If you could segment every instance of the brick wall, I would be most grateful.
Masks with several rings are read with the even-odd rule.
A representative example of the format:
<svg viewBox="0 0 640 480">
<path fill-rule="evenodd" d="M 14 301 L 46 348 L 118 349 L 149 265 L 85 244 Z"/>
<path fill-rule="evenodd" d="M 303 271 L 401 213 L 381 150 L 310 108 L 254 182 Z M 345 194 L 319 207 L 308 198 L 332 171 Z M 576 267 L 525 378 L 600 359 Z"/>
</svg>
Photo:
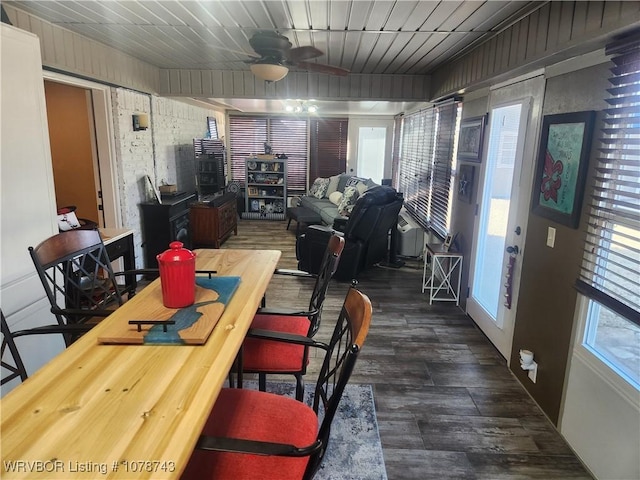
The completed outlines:
<svg viewBox="0 0 640 480">
<path fill-rule="evenodd" d="M 136 265 L 140 268 L 144 266 L 142 251 L 141 216 L 139 204 L 153 198 L 148 189 L 146 178 L 147 174 L 156 186 L 164 183 L 177 185 L 179 190 L 190 192 L 195 191 L 195 167 L 193 149 L 193 138 L 202 137 L 207 131 L 207 116 L 221 116 L 217 112 L 174 100 L 141 93 L 121 88 L 113 88 L 112 93 L 112 102 L 116 150 L 117 176 L 119 186 L 121 219 L 124 227 L 133 229 L 136 252 Z M 132 118 L 133 114 L 148 114 L 150 119 L 150 128 L 142 131 L 133 131 Z"/>
</svg>

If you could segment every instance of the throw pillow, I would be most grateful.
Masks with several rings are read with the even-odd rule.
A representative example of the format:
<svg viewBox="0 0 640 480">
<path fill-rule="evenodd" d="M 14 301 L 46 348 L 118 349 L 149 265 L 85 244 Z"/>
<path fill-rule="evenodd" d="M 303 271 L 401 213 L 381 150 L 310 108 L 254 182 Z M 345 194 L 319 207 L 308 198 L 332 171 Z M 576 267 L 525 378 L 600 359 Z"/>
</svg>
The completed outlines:
<svg viewBox="0 0 640 480">
<path fill-rule="evenodd" d="M 309 194 L 321 200 L 325 195 L 329 184 L 329 178 L 317 178 L 310 189 Z"/>
<path fill-rule="evenodd" d="M 344 192 L 347 182 L 351 177 L 351 175 L 345 174 L 340 174 L 338 180 L 337 191 Z"/>
<path fill-rule="evenodd" d="M 352 177 L 347 181 L 346 186 L 354 186 L 358 189 L 359 195 L 363 194 L 369 187 L 366 182 L 368 181 L 359 177 L 355 177 Z"/>
<path fill-rule="evenodd" d="M 358 189 L 354 186 L 346 186 L 340 202 L 338 205 L 338 211 L 340 215 L 345 216 L 349 216 L 356 202 L 359 195 Z"/>
<path fill-rule="evenodd" d="M 333 193 L 337 191 L 338 191 L 338 184 L 340 179 L 340 175 L 336 175 L 329 177 L 330 181 L 327 189 L 326 196 L 328 197 Z"/>
<path fill-rule="evenodd" d="M 338 205 L 339 205 L 341 200 L 343 196 L 343 192 L 335 191 L 330 194 L 329 195 L 329 199 L 333 204 Z"/>
</svg>

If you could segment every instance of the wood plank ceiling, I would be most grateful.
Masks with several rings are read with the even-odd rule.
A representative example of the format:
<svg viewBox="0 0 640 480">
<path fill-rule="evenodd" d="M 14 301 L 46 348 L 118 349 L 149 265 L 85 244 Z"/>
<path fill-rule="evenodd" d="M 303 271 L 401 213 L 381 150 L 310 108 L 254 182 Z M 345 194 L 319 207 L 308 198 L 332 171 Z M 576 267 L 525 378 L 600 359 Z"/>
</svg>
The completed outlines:
<svg viewBox="0 0 640 480">
<path fill-rule="evenodd" d="M 346 69 L 353 73 L 370 74 L 430 74 L 442 64 L 470 50 L 546 2 L 500 1 L 321 0 L 219 1 L 95 1 L 91 0 L 63 1 L 8 1 L 4 3 L 122 51 L 159 68 L 176 69 L 248 70 L 247 60 L 254 54 L 248 40 L 258 30 L 276 31 L 288 37 L 295 47 L 311 45 L 326 53 L 313 61 Z"/>
</svg>

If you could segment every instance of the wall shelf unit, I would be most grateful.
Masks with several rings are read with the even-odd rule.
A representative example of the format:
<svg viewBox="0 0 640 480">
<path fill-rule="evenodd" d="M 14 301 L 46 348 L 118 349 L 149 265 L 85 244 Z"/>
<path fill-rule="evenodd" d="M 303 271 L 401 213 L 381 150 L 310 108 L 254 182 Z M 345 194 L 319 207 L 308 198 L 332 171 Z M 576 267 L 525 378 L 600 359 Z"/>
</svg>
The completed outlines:
<svg viewBox="0 0 640 480">
<path fill-rule="evenodd" d="M 255 157 L 247 158 L 245 162 L 245 211 L 241 218 L 252 219 L 285 220 L 285 215 L 287 198 L 286 181 L 286 159 L 280 159 L 273 155 L 259 155 Z"/>
</svg>

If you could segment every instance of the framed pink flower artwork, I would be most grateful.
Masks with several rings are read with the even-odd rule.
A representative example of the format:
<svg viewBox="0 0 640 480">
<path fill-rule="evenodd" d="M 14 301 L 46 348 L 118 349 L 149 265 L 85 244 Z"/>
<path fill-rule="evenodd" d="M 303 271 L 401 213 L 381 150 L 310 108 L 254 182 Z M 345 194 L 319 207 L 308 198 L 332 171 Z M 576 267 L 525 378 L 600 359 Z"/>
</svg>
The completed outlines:
<svg viewBox="0 0 640 480">
<path fill-rule="evenodd" d="M 592 131 L 595 115 L 594 111 L 578 112 L 544 116 L 533 194 L 532 209 L 534 213 L 572 228 L 577 228 L 579 223 L 591 148 Z"/>
</svg>

